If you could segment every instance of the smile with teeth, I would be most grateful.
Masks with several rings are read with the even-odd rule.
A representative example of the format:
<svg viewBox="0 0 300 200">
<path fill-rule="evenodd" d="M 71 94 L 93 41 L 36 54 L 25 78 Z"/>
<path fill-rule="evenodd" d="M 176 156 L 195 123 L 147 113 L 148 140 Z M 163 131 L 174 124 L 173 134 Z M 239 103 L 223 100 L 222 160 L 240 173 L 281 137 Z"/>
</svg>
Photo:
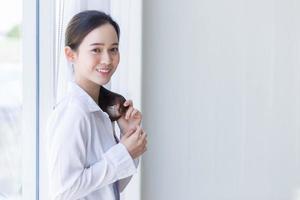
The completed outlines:
<svg viewBox="0 0 300 200">
<path fill-rule="evenodd" d="M 109 73 L 110 71 L 110 69 L 105 69 L 97 68 L 96 71 L 100 73 Z"/>
</svg>

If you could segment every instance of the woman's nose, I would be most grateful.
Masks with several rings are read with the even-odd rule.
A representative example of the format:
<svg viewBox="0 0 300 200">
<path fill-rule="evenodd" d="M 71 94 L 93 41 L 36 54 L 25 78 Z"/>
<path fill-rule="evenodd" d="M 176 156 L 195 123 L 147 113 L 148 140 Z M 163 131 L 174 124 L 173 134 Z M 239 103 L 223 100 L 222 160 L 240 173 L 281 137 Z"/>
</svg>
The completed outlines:
<svg viewBox="0 0 300 200">
<path fill-rule="evenodd" d="M 101 64 L 106 64 L 107 65 L 111 64 L 111 57 L 109 53 L 110 52 L 104 51 L 102 55 L 101 56 Z"/>
</svg>

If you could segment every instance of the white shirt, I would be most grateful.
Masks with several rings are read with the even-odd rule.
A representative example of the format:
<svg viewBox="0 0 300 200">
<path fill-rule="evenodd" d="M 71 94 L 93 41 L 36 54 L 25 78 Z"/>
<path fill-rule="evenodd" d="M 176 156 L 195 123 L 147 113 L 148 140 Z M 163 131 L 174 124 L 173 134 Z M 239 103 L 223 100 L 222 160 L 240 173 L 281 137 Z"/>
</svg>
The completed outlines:
<svg viewBox="0 0 300 200">
<path fill-rule="evenodd" d="M 74 82 L 70 82 L 67 95 L 58 104 L 49 118 L 47 125 L 47 149 L 49 165 L 49 175 L 50 195 L 52 200 L 76 200 L 80 199 L 89 200 L 115 200 L 120 198 L 115 193 L 116 180 L 118 182 L 118 188 L 119 192 L 123 191 L 132 176 L 136 171 L 139 160 L 133 160 L 124 145 L 120 143 L 116 144 L 114 137 L 113 126 L 107 114 L 103 112 L 93 99 L 81 88 Z"/>
</svg>

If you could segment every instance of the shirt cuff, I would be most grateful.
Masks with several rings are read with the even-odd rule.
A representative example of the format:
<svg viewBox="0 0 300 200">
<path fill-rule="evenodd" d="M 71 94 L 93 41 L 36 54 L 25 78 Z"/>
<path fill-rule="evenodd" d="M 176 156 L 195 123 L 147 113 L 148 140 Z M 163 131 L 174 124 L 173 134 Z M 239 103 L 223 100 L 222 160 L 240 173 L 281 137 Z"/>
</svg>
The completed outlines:
<svg viewBox="0 0 300 200">
<path fill-rule="evenodd" d="M 140 161 L 140 160 L 141 156 L 133 160 L 135 166 L 137 169 Z"/>
<path fill-rule="evenodd" d="M 136 164 L 133 160 L 131 156 L 126 148 L 122 143 L 118 143 L 109 149 L 105 154 L 108 159 L 112 162 L 115 167 L 117 178 L 120 179 L 125 178 L 134 174 L 137 170 Z"/>
</svg>

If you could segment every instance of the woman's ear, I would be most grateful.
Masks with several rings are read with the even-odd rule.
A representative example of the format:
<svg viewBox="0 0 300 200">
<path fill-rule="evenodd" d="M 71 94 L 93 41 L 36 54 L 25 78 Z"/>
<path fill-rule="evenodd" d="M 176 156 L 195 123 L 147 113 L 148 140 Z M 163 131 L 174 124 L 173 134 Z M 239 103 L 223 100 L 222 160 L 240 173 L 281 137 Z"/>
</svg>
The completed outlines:
<svg viewBox="0 0 300 200">
<path fill-rule="evenodd" d="M 65 46 L 64 48 L 64 52 L 66 57 L 69 62 L 74 63 L 76 56 L 76 52 L 72 50 L 69 46 Z"/>
</svg>

